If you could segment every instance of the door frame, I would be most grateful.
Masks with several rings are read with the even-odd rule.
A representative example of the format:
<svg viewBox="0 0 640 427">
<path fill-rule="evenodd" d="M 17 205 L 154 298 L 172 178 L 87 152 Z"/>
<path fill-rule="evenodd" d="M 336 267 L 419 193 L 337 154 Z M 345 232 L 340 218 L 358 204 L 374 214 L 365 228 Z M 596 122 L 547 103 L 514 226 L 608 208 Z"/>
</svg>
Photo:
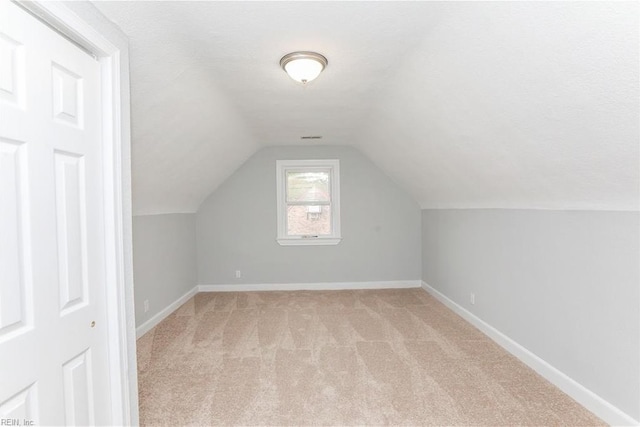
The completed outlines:
<svg viewBox="0 0 640 427">
<path fill-rule="evenodd" d="M 133 282 L 132 239 L 131 163 L 130 158 L 130 109 L 128 41 L 125 35 L 99 12 L 96 7 L 88 2 L 72 2 L 64 4 L 58 1 L 36 0 L 17 3 L 70 40 L 95 56 L 100 63 L 101 75 L 101 103 L 104 183 L 104 196 L 106 285 L 106 299 L 108 350 L 112 422 L 113 425 L 138 425 L 138 407 L 136 346 Z"/>
</svg>

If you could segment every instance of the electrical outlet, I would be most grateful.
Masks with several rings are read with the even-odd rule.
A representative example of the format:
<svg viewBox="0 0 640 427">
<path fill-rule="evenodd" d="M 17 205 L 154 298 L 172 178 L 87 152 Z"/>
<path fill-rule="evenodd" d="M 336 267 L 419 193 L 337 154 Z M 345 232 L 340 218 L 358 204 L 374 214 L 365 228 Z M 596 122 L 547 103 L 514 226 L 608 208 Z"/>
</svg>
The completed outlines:
<svg viewBox="0 0 640 427">
<path fill-rule="evenodd" d="M 241 278 L 241 270 L 236 270 L 235 273 L 235 277 L 237 278 Z"/>
<path fill-rule="evenodd" d="M 145 300 L 144 303 L 144 311 L 145 313 L 149 311 L 149 300 Z"/>
<path fill-rule="evenodd" d="M 475 293 L 471 292 L 473 293 L 470 293 L 470 303 L 473 305 L 475 305 Z"/>
</svg>

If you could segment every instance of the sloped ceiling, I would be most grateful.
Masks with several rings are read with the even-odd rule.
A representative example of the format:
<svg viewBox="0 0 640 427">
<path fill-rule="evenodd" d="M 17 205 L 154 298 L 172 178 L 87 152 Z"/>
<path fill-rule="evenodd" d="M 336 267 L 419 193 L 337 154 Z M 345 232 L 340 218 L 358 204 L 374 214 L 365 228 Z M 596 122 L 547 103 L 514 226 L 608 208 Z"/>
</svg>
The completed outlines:
<svg viewBox="0 0 640 427">
<path fill-rule="evenodd" d="M 310 144 L 299 139 L 305 135 L 323 135 L 322 144 L 356 145 L 426 208 L 638 209 L 640 188 L 639 3 L 459 2 L 96 2 L 96 6 L 131 38 L 131 64 L 134 209 L 135 213 L 191 212 L 246 159 L 263 145 Z M 304 87 L 290 80 L 277 64 L 283 55 L 294 50 L 314 50 L 326 55 L 330 64 L 317 80 Z"/>
</svg>

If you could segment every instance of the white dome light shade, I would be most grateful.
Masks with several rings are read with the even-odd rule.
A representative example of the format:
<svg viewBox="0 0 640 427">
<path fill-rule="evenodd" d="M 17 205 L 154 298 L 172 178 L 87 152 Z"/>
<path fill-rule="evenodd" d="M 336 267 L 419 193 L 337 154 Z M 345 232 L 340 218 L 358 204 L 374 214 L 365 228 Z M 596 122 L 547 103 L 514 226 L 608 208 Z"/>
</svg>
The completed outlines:
<svg viewBox="0 0 640 427">
<path fill-rule="evenodd" d="M 324 56 L 314 52 L 294 52 L 284 56 L 280 62 L 281 67 L 283 68 L 292 79 L 304 84 L 313 80 L 319 76 L 326 66 L 328 62 Z"/>
<path fill-rule="evenodd" d="M 318 77 L 323 69 L 322 64 L 312 59 L 297 59 L 289 62 L 284 66 L 285 70 L 290 77 L 299 82 L 304 83 L 311 81 Z"/>
</svg>

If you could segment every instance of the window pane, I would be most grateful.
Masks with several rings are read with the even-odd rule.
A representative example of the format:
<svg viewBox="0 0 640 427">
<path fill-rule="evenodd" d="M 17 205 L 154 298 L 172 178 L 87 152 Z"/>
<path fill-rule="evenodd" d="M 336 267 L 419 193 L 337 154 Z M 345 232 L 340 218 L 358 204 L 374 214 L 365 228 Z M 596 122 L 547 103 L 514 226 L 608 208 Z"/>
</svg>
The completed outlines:
<svg viewBox="0 0 640 427">
<path fill-rule="evenodd" d="M 289 205 L 287 208 L 287 234 L 291 236 L 310 235 L 331 235 L 331 209 L 329 205 L 318 206 L 312 205 Z"/>
<path fill-rule="evenodd" d="M 300 202 L 298 201 L 308 202 L 319 201 L 326 202 L 330 202 L 329 177 L 329 171 L 315 171 L 313 172 L 287 172 L 287 202 Z"/>
</svg>

